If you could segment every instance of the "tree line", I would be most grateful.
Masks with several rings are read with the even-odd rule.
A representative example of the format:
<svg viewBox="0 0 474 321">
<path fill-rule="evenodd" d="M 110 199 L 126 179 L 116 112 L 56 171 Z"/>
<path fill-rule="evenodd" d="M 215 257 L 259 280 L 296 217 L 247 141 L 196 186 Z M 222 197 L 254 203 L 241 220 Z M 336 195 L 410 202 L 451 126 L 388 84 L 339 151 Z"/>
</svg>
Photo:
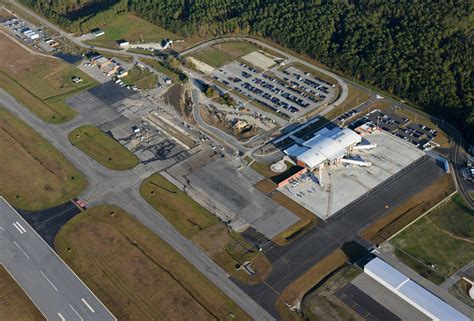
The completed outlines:
<svg viewBox="0 0 474 321">
<path fill-rule="evenodd" d="M 472 15 L 474 3 L 470 0 L 424 1 L 399 0 L 395 1 L 369 0 L 365 1 L 325 0 L 147 0 L 129 0 L 127 10 L 147 20 L 181 35 L 206 37 L 237 33 L 262 36 L 316 59 L 330 67 L 415 103 L 434 115 L 456 122 L 468 137 L 474 137 L 473 84 L 473 34 Z M 53 18 L 63 25 L 71 22 L 62 22 L 64 16 L 54 11 L 51 2 L 66 9 L 68 3 L 79 3 L 85 0 L 22 0 L 37 10 Z M 118 6 L 123 10 L 120 0 L 102 12 Z M 87 24 L 94 17 L 89 17 L 81 23 Z"/>
</svg>

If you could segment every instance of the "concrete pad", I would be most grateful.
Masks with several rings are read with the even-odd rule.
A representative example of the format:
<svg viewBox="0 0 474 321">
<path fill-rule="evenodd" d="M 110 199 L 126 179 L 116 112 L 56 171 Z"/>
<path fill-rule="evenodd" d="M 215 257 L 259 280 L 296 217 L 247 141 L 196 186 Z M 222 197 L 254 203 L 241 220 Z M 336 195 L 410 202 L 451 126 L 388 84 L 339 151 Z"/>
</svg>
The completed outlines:
<svg viewBox="0 0 474 321">
<path fill-rule="evenodd" d="M 274 202 L 270 198 L 253 187 L 238 170 L 230 165 L 224 160 L 219 160 L 203 167 L 195 171 L 188 177 L 192 187 L 206 194 L 218 204 L 226 208 L 235 215 L 235 218 L 239 218 L 254 226 L 260 232 L 270 239 L 274 237 L 299 220 L 298 217 L 286 209 Z"/>
<path fill-rule="evenodd" d="M 378 131 L 364 136 L 370 143 L 376 144 L 377 148 L 370 150 L 361 150 L 353 153 L 353 156 L 357 156 L 364 160 L 372 163 L 372 167 L 346 166 L 342 165 L 332 166 L 323 170 L 321 176 L 316 179 L 303 178 L 297 186 L 290 184 L 280 188 L 281 191 L 324 220 L 328 218 L 358 198 L 374 188 L 424 155 L 424 152 L 396 137 L 387 133 Z M 323 186 L 318 183 L 320 178 Z"/>
<path fill-rule="evenodd" d="M 257 51 L 254 51 L 240 58 L 251 64 L 255 66 L 264 70 L 266 70 L 276 64 L 274 60 L 271 58 Z"/>
</svg>

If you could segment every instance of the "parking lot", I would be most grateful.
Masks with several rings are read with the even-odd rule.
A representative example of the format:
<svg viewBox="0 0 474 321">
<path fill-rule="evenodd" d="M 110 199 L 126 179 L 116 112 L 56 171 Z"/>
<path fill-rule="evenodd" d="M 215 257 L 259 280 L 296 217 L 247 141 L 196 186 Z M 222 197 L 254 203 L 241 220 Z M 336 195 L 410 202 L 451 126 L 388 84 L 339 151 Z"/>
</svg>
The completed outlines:
<svg viewBox="0 0 474 321">
<path fill-rule="evenodd" d="M 325 220 L 347 205 L 394 175 L 424 155 L 422 151 L 388 133 L 381 131 L 376 131 L 365 136 L 370 143 L 378 146 L 373 150 L 361 150 L 351 156 L 359 157 L 365 161 L 370 162 L 373 166 L 367 167 L 337 165 L 324 169 L 321 174 L 315 174 L 307 175 L 280 188 L 282 192 Z"/>
<path fill-rule="evenodd" d="M 438 130 L 413 121 L 405 117 L 400 116 L 391 111 L 382 111 L 377 109 L 353 121 L 348 127 L 355 130 L 359 127 L 365 125 L 378 127 L 384 131 L 400 138 L 422 150 L 429 150 L 439 145 L 433 141 L 438 136 Z"/>
<path fill-rule="evenodd" d="M 305 73 L 294 67 L 289 67 L 280 71 L 279 66 L 275 66 L 267 71 L 262 71 L 252 66 L 234 61 L 219 68 L 214 70 L 211 74 L 214 80 L 218 81 L 233 90 L 271 111 L 275 112 L 283 118 L 287 120 L 291 118 L 297 118 L 333 99 L 336 94 L 335 85 L 327 82 L 314 76 L 309 73 Z"/>
</svg>

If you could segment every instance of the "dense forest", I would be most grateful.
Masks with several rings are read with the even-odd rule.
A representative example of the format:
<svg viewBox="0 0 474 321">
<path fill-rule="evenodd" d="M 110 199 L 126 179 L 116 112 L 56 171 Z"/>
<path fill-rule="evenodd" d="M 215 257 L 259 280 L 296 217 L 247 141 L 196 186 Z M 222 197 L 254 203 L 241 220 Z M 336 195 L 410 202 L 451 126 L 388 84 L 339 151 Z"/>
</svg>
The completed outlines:
<svg viewBox="0 0 474 321">
<path fill-rule="evenodd" d="M 397 0 L 346 1 L 300 0 L 130 0 L 126 3 L 130 12 L 184 36 L 198 35 L 204 37 L 223 35 L 229 33 L 243 33 L 266 37 L 280 44 L 306 54 L 333 68 L 415 103 L 433 114 L 456 122 L 470 138 L 474 137 L 473 84 L 473 2 L 469 0 L 425 1 Z M 67 7 L 90 6 L 93 1 L 75 0 L 22 0 L 27 4 L 71 28 L 89 28 L 98 20 L 92 15 L 65 22 Z M 112 2 L 104 11 L 95 14 L 110 17 L 124 8 L 124 0 Z"/>
</svg>

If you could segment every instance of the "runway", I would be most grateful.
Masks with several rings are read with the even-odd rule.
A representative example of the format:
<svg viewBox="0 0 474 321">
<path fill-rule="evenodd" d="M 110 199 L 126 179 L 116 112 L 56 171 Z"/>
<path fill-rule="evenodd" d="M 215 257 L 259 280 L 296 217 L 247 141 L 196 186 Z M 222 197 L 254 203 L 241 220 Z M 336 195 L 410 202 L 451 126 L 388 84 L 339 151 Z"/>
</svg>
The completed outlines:
<svg viewBox="0 0 474 321">
<path fill-rule="evenodd" d="M 47 319 L 63 321 L 68 320 L 98 320 L 102 321 L 117 320 L 112 314 L 47 244 L 11 206 L 0 196 L 0 261 L 33 302 Z"/>
</svg>

